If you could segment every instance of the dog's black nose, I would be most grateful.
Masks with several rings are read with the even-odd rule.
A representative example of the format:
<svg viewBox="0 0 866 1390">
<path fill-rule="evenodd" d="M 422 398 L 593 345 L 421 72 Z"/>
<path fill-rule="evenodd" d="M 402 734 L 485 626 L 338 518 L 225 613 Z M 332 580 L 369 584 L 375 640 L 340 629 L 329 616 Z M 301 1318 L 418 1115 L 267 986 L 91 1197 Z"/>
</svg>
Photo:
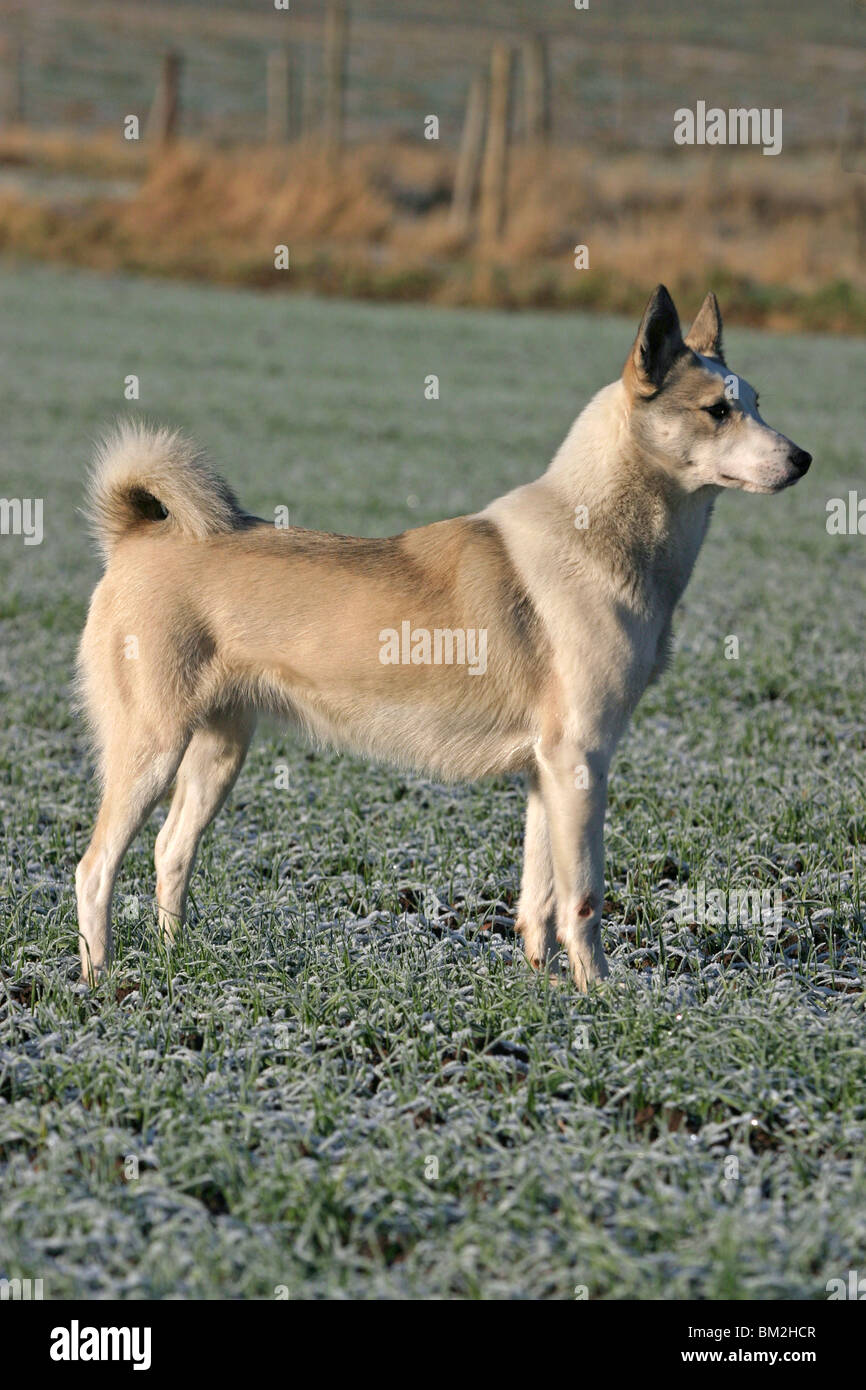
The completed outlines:
<svg viewBox="0 0 866 1390">
<path fill-rule="evenodd" d="M 812 461 L 812 456 L 807 452 L 798 448 L 793 448 L 790 458 L 790 462 L 800 476 L 802 476 L 807 472 Z"/>
</svg>

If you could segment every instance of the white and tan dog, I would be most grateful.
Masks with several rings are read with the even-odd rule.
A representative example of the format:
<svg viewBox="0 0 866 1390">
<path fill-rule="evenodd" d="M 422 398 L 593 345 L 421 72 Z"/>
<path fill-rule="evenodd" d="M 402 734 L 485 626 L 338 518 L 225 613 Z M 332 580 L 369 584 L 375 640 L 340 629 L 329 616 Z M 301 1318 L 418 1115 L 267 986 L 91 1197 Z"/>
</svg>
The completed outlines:
<svg viewBox="0 0 866 1390">
<path fill-rule="evenodd" d="M 260 709 L 288 715 L 314 738 L 451 779 L 521 771 L 529 787 L 524 867 L 518 917 L 530 961 L 541 966 L 564 944 L 579 988 L 608 974 L 601 941 L 603 834 L 608 774 L 615 748 L 645 687 L 665 666 L 673 611 L 687 583 L 721 487 L 775 493 L 799 479 L 811 457 L 761 421 L 753 388 L 729 372 L 723 361 L 718 304 L 708 295 L 685 341 L 670 294 L 660 285 L 650 299 L 621 378 L 591 399 L 542 478 L 502 496 L 481 512 L 382 539 L 351 538 L 273 525 L 248 515 L 188 442 L 173 434 L 126 425 L 99 451 L 88 504 L 106 561 L 106 573 L 94 592 L 80 649 L 80 689 L 100 761 L 103 797 L 94 834 L 76 874 L 82 969 L 91 983 L 111 956 L 111 896 L 119 866 L 133 837 L 176 778 L 172 805 L 155 847 L 160 926 L 169 941 L 182 921 L 197 845 L 239 774 Z"/>
</svg>

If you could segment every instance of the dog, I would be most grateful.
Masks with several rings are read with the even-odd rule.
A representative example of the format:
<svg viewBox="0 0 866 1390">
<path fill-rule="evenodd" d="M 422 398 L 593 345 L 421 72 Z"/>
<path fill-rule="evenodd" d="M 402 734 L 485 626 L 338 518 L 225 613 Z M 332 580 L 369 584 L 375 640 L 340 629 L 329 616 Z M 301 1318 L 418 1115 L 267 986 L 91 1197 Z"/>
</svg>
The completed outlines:
<svg viewBox="0 0 866 1390">
<path fill-rule="evenodd" d="M 610 762 L 639 698 L 667 664 L 673 612 L 688 582 L 721 489 L 776 493 L 804 476 L 812 457 L 762 420 L 754 388 L 726 368 L 718 300 L 709 292 L 685 339 L 670 293 L 660 284 L 649 300 L 620 378 L 597 393 L 576 420 L 545 474 L 477 512 L 382 539 L 353 538 L 275 525 L 244 512 L 230 488 L 183 436 L 125 424 L 98 449 L 86 507 L 106 562 L 105 573 L 94 591 L 79 651 L 79 694 L 98 757 L 102 797 L 95 830 L 76 872 L 82 975 L 92 985 L 111 958 L 111 899 L 121 860 L 150 812 L 175 782 L 171 805 L 154 847 L 159 928 L 168 944 L 182 924 L 197 846 L 239 775 L 260 710 L 289 717 L 313 739 L 451 780 L 523 773 L 528 787 L 524 866 L 516 921 L 530 963 L 546 969 L 563 948 L 581 991 L 609 974 L 602 946 L 603 832 Z"/>
</svg>

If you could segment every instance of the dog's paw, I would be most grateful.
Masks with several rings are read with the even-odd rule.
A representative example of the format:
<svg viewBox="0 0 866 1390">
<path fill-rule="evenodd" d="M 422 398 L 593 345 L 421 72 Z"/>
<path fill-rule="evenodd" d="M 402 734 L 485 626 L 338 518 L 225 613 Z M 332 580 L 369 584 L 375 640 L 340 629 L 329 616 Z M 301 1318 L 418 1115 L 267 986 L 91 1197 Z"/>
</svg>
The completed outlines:
<svg viewBox="0 0 866 1390">
<path fill-rule="evenodd" d="M 524 919 L 518 919 L 515 929 L 523 938 L 525 955 L 528 965 L 534 970 L 540 972 L 547 970 L 558 971 L 562 960 L 562 953 L 556 941 L 553 931 L 548 925 L 528 922 Z"/>
<path fill-rule="evenodd" d="M 588 961 L 584 961 L 578 958 L 572 962 L 572 971 L 575 984 L 580 993 L 587 993 L 590 987 L 600 983 L 608 977 L 610 972 L 606 959 L 603 954 L 599 957 L 594 957 Z"/>
</svg>

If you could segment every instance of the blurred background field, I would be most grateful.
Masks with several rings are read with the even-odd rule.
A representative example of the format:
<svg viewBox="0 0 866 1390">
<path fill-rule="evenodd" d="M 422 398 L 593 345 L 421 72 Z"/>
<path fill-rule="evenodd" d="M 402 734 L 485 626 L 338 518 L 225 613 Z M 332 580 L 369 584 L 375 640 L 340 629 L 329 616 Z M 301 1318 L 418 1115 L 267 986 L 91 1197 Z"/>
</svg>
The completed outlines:
<svg viewBox="0 0 866 1390">
<path fill-rule="evenodd" d="M 608 821 L 605 935 L 611 986 L 588 999 L 530 972 L 514 930 L 525 795 L 517 778 L 453 787 L 311 748 L 285 727 L 262 727 L 232 797 L 203 842 L 190 925 L 170 958 L 157 943 L 152 850 L 162 807 L 127 855 L 116 895 L 117 965 L 96 994 L 79 991 L 73 867 L 91 833 L 97 798 L 84 730 L 69 706 L 74 652 L 99 565 L 79 510 L 90 441 L 118 411 L 126 369 L 141 373 L 143 411 L 194 435 L 251 508 L 266 517 L 285 504 L 298 525 L 377 535 L 472 509 L 541 471 L 585 399 L 620 370 L 635 323 L 599 314 L 497 313 L 277 295 L 40 267 L 0 270 L 0 298 L 15 329 L 0 340 L 0 475 L 9 494 L 44 497 L 45 543 L 3 538 L 0 562 L 0 1277 L 44 1279 L 45 1298 L 271 1298 L 280 1284 L 294 1297 L 572 1299 L 578 1284 L 594 1299 L 825 1299 L 828 1280 L 862 1269 L 866 1235 L 863 634 L 866 622 L 863 536 L 827 534 L 827 499 L 863 489 L 862 387 L 866 340 L 731 329 L 729 361 L 760 388 L 767 418 L 815 452 L 805 480 L 779 497 L 723 496 L 677 623 L 677 651 L 666 679 L 648 691 L 617 757 Z M 782 920 L 683 924 L 675 916 L 679 889 L 779 891 Z M 441 371 L 441 400 L 424 400 L 424 375 Z M 726 634 L 739 635 L 741 659 L 725 660 Z M 680 302 L 685 322 L 700 300 Z"/>
<path fill-rule="evenodd" d="M 681 293 L 696 294 L 710 282 L 725 296 L 729 317 L 773 327 L 860 331 L 866 326 L 866 7 L 857 0 L 696 8 L 666 0 L 575 9 L 567 3 L 486 3 L 293 0 L 285 13 L 253 0 L 54 1 L 34 7 L 19 0 L 0 0 L 0 250 L 96 267 L 331 293 L 464 304 L 636 310 L 659 278 Z M 702 100 L 722 107 L 783 109 L 783 150 L 771 158 L 755 147 L 678 148 L 673 141 L 674 111 Z M 507 66 L 500 121 L 496 114 L 497 60 Z M 274 246 L 290 248 L 291 271 L 274 270 Z M 124 140 L 124 119 L 137 115 L 142 139 Z M 576 245 L 588 247 L 588 269 L 574 268 Z M 438 140 L 424 138 L 427 117 L 438 117 Z M 473 83 L 479 93 L 474 148 L 471 114 Z"/>
</svg>

